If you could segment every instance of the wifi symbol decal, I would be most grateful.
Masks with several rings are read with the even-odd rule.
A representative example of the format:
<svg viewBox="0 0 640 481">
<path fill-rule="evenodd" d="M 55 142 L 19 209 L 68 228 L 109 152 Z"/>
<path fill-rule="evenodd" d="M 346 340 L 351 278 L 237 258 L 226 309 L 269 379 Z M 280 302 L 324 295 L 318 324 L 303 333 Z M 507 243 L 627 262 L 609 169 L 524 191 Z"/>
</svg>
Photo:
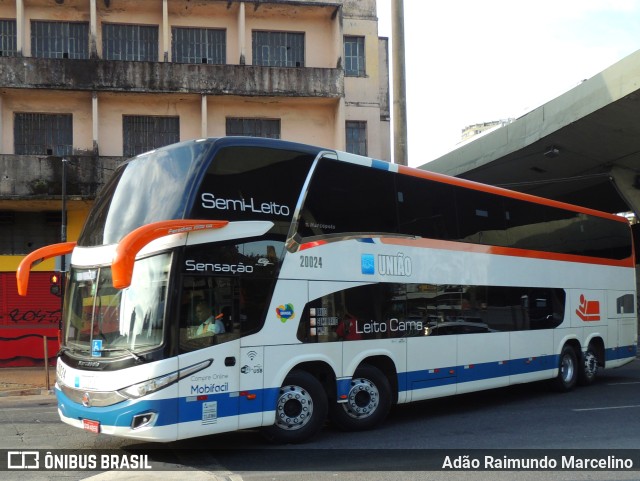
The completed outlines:
<svg viewBox="0 0 640 481">
<path fill-rule="evenodd" d="M 249 351 L 247 354 L 248 358 L 253 361 L 257 355 L 257 352 L 255 351 Z"/>
</svg>

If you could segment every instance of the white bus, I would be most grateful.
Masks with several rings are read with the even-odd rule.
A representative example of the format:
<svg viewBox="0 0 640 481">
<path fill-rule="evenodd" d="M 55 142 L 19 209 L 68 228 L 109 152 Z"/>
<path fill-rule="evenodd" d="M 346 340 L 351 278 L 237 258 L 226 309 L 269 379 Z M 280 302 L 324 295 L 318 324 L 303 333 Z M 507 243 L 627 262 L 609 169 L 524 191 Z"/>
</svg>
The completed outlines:
<svg viewBox="0 0 640 481">
<path fill-rule="evenodd" d="M 318 432 L 328 418 L 346 431 L 373 428 L 386 417 L 392 405 L 546 379 L 562 390 L 593 382 L 597 369 L 620 366 L 635 359 L 637 347 L 635 261 L 629 224 L 621 217 L 350 154 L 276 140 L 231 137 L 182 142 L 138 156 L 120 166 L 98 197 L 77 242 L 44 247 L 26 257 L 17 272 L 19 291 L 26 294 L 29 270 L 36 260 L 66 253 L 72 256 L 64 300 L 63 327 L 55 390 L 61 419 L 72 426 L 106 434 L 153 441 L 167 441 L 258 427 L 277 442 L 301 442 Z M 218 332 L 203 332 L 199 325 L 207 315 Z"/>
</svg>

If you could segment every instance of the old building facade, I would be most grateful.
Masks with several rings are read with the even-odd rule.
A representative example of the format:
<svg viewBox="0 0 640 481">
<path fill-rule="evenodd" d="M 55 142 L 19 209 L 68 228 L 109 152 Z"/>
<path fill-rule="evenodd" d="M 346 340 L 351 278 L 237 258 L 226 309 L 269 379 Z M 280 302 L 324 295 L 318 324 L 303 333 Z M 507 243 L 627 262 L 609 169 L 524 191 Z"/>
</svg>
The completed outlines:
<svg viewBox="0 0 640 481">
<path fill-rule="evenodd" d="M 223 0 L 0 0 L 0 243 L 0 339 L 12 338 L 11 328 L 52 325 L 60 300 L 50 294 L 48 276 L 42 276 L 39 300 L 17 300 L 14 273 L 23 255 L 38 247 L 61 241 L 61 202 L 64 176 L 67 240 L 76 240 L 95 195 L 120 161 L 139 153 L 180 140 L 231 135 L 249 135 L 279 138 L 363 154 L 385 160 L 390 160 L 389 70 L 387 39 L 378 37 L 376 0 L 255 0 L 251 2 Z M 48 260 L 35 269 L 50 273 L 57 268 Z M 16 355 L 4 354 L 4 361 Z"/>
</svg>

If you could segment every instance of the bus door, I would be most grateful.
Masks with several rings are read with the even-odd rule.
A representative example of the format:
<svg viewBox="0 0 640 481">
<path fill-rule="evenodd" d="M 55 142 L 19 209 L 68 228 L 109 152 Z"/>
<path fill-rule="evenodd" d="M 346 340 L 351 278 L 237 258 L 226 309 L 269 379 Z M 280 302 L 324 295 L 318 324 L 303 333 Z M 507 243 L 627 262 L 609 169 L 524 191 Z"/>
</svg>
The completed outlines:
<svg viewBox="0 0 640 481">
<path fill-rule="evenodd" d="M 203 435 L 224 431 L 237 430 L 238 424 L 239 360 L 239 338 L 180 356 L 179 361 L 181 371 L 200 364 L 209 365 L 204 369 L 190 374 L 180 381 L 178 415 L 180 423 L 178 429 L 179 438 Z"/>
<path fill-rule="evenodd" d="M 230 277 L 182 276 L 182 293 L 180 301 L 179 364 L 181 371 L 194 371 L 182 378 L 179 385 L 179 438 L 190 437 L 238 429 L 240 378 L 240 327 L 236 321 L 239 317 L 236 299 L 238 290 L 238 279 Z"/>
</svg>

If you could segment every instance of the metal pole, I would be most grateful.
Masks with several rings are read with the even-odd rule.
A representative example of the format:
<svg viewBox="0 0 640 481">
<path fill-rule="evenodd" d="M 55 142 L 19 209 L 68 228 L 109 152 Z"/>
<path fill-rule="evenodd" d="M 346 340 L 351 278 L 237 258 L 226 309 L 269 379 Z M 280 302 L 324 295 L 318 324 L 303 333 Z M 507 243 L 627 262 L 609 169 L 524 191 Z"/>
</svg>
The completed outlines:
<svg viewBox="0 0 640 481">
<path fill-rule="evenodd" d="M 391 4 L 392 12 L 392 32 L 393 54 L 393 114 L 394 136 L 394 163 L 401 165 L 408 165 L 407 127 L 406 94 L 405 53 L 404 16 L 404 4 L 403 0 L 392 0 Z"/>
<path fill-rule="evenodd" d="M 45 383 L 47 391 L 50 390 L 49 370 L 48 361 L 48 353 L 47 336 L 45 335 L 43 336 L 44 348 L 44 358 L 45 376 L 46 380 Z"/>
<path fill-rule="evenodd" d="M 61 193 L 62 201 L 61 224 L 61 242 L 67 242 L 67 219 L 66 196 L 67 185 L 66 174 L 66 167 L 69 160 L 65 158 L 62 158 L 62 180 Z M 60 298 L 61 300 L 61 312 L 59 324 L 59 330 L 62 331 L 62 317 L 64 298 L 64 291 L 66 283 L 66 256 L 62 254 L 61 259 Z"/>
</svg>

